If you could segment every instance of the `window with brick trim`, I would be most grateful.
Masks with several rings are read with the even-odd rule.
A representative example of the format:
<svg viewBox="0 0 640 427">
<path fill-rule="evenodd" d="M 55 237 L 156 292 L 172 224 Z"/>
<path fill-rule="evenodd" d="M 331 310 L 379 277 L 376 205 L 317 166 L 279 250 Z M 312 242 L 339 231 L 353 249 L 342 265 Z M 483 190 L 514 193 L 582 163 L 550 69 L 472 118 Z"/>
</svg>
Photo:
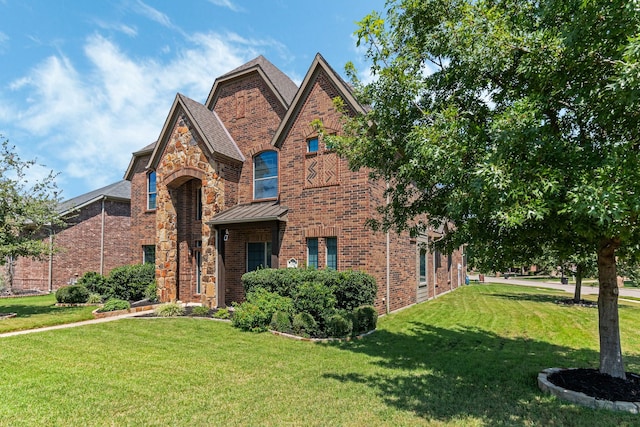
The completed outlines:
<svg viewBox="0 0 640 427">
<path fill-rule="evenodd" d="M 255 156 L 253 161 L 254 169 L 254 199 L 261 199 L 276 198 L 278 195 L 278 154 L 274 151 L 266 151 Z"/>
<path fill-rule="evenodd" d="M 202 202 L 202 193 L 203 189 L 201 187 L 196 190 L 196 218 L 194 218 L 198 221 L 202 220 L 203 203 Z"/>
<path fill-rule="evenodd" d="M 441 256 L 442 256 L 439 250 L 435 250 L 434 253 L 434 269 L 438 270 L 441 266 Z"/>
<path fill-rule="evenodd" d="M 157 206 L 157 200 L 156 202 L 157 197 L 156 176 L 156 171 L 152 171 L 147 174 L 147 210 L 155 210 Z"/>
<path fill-rule="evenodd" d="M 155 264 L 155 245 L 144 245 L 142 246 L 143 252 L 143 263 L 151 263 Z"/>
<path fill-rule="evenodd" d="M 318 138 L 316 137 L 307 140 L 307 152 L 310 153 L 314 153 L 318 151 L 319 147 Z"/>
<path fill-rule="evenodd" d="M 195 243 L 195 252 L 194 252 L 196 267 L 196 288 L 195 293 L 199 295 L 202 291 L 201 281 L 202 263 L 202 255 L 201 251 L 202 247 L 202 241 L 198 239 Z"/>
<path fill-rule="evenodd" d="M 247 244 L 247 272 L 253 271 L 259 268 L 271 268 L 271 242 L 251 242 Z"/>
<path fill-rule="evenodd" d="M 337 270 L 338 266 L 337 242 L 337 240 L 335 237 L 325 238 L 326 248 L 326 266 L 330 269 Z"/>
<path fill-rule="evenodd" d="M 307 241 L 307 266 L 312 267 L 319 268 L 318 255 L 318 238 L 308 238 Z"/>
</svg>

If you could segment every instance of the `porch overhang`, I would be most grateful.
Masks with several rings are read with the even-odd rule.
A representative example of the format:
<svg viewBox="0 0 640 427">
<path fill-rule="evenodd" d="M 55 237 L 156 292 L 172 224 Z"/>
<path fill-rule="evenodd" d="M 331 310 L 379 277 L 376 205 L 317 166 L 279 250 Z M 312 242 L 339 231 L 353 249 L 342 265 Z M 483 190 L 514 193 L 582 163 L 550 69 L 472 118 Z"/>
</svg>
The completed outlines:
<svg viewBox="0 0 640 427">
<path fill-rule="evenodd" d="M 235 224 L 270 221 L 281 221 L 286 222 L 288 210 L 287 206 L 282 206 L 277 202 L 266 202 L 238 205 L 218 213 L 207 224 L 214 226 L 229 224 Z"/>
</svg>

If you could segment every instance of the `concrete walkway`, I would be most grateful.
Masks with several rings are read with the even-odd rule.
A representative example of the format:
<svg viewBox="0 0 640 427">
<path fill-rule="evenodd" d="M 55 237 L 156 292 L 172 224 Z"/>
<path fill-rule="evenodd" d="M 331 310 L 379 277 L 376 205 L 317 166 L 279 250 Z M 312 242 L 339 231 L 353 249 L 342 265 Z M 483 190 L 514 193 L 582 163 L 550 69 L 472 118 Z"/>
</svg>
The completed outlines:
<svg viewBox="0 0 640 427">
<path fill-rule="evenodd" d="M 108 322 L 125 318 L 139 316 L 143 312 L 139 312 L 135 313 L 128 313 L 115 316 L 87 320 L 78 322 L 63 324 L 52 326 L 33 329 L 16 331 L 5 333 L 0 334 L 0 338 L 26 334 L 38 332 L 42 332 L 79 326 Z"/>
<path fill-rule="evenodd" d="M 484 282 L 489 283 L 512 284 L 526 286 L 559 290 L 564 291 L 573 295 L 575 291 L 575 285 L 572 284 L 564 285 L 557 283 L 540 280 L 529 280 L 522 278 L 512 278 L 506 279 L 503 277 L 493 277 L 485 276 Z M 635 297 L 640 298 L 640 288 L 619 288 L 619 297 Z M 581 288 L 581 295 L 598 295 L 599 287 L 587 286 L 583 284 Z M 471 276 L 471 280 L 477 280 L 478 276 Z"/>
</svg>

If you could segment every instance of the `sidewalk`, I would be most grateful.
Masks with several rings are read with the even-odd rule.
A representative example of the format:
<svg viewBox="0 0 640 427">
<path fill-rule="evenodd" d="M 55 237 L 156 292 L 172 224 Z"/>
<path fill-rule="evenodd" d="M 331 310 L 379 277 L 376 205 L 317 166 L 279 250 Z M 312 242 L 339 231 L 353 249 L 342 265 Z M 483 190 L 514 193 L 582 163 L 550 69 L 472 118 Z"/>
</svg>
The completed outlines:
<svg viewBox="0 0 640 427">
<path fill-rule="evenodd" d="M 512 284 L 517 285 L 560 290 L 564 291 L 573 295 L 575 291 L 575 285 L 572 284 L 564 285 L 557 283 L 538 280 L 529 280 L 522 278 L 512 278 L 506 279 L 503 277 L 493 277 L 485 276 L 484 282 L 489 283 Z M 619 288 L 619 297 L 635 297 L 640 298 L 640 288 Z M 588 286 L 582 285 L 581 290 L 581 295 L 598 295 L 599 289 L 598 287 Z M 473 280 L 477 280 L 477 276 L 470 276 Z"/>
<path fill-rule="evenodd" d="M 0 333 L 0 338 L 26 334 L 38 332 L 43 332 L 53 330 L 62 329 L 93 324 L 101 323 L 132 317 L 138 316 L 142 313 L 138 312 L 136 313 L 128 313 L 110 317 L 101 318 L 93 319 L 72 323 L 63 324 L 52 326 L 34 329 L 23 330 L 4 333 Z"/>
</svg>

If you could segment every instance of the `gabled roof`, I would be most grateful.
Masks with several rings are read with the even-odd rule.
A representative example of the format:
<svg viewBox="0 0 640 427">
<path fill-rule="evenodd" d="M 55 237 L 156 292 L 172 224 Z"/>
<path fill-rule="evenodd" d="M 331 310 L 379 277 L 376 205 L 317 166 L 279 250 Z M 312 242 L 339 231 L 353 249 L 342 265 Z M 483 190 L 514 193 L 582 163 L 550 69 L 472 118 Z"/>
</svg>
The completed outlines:
<svg viewBox="0 0 640 427">
<path fill-rule="evenodd" d="M 244 162 L 245 158 L 233 139 L 224 126 L 216 113 L 209 110 L 201 104 L 179 93 L 178 93 L 171 108 L 157 142 L 154 148 L 147 168 L 155 169 L 170 138 L 170 133 L 178 119 L 181 110 L 186 115 L 203 141 L 210 153 L 220 155 L 226 158 L 240 162 Z"/>
<path fill-rule="evenodd" d="M 208 224 L 213 225 L 217 225 L 266 221 L 272 221 L 276 220 L 283 221 L 287 220 L 286 214 L 288 213 L 288 208 L 279 204 L 279 202 L 266 202 L 237 205 L 233 207 L 216 214 Z"/>
<path fill-rule="evenodd" d="M 122 180 L 104 187 L 73 198 L 60 203 L 57 208 L 57 212 L 62 216 L 100 200 L 104 199 L 117 200 L 126 202 L 130 202 L 131 194 L 131 183 L 126 180 Z"/>
<path fill-rule="evenodd" d="M 132 153 L 132 157 L 125 173 L 124 179 L 130 181 L 133 177 L 134 170 L 134 166 L 136 158 L 146 155 L 151 154 L 157 142 L 154 142 L 137 151 Z"/>
<path fill-rule="evenodd" d="M 298 89 L 297 85 L 285 74 L 271 63 L 263 56 L 261 55 L 256 58 L 237 68 L 221 76 L 216 79 L 205 104 L 206 107 L 211 110 L 217 98 L 220 85 L 228 81 L 244 76 L 253 72 L 258 72 L 285 108 L 289 107 Z"/>
<path fill-rule="evenodd" d="M 353 93 L 350 86 L 340 77 L 319 53 L 317 53 L 309 69 L 286 114 L 277 130 L 271 143 L 275 146 L 280 147 L 282 143 L 309 94 L 317 77 L 320 72 L 325 72 L 328 77 L 346 104 L 358 113 L 366 113 L 366 109 L 358 102 Z"/>
</svg>

